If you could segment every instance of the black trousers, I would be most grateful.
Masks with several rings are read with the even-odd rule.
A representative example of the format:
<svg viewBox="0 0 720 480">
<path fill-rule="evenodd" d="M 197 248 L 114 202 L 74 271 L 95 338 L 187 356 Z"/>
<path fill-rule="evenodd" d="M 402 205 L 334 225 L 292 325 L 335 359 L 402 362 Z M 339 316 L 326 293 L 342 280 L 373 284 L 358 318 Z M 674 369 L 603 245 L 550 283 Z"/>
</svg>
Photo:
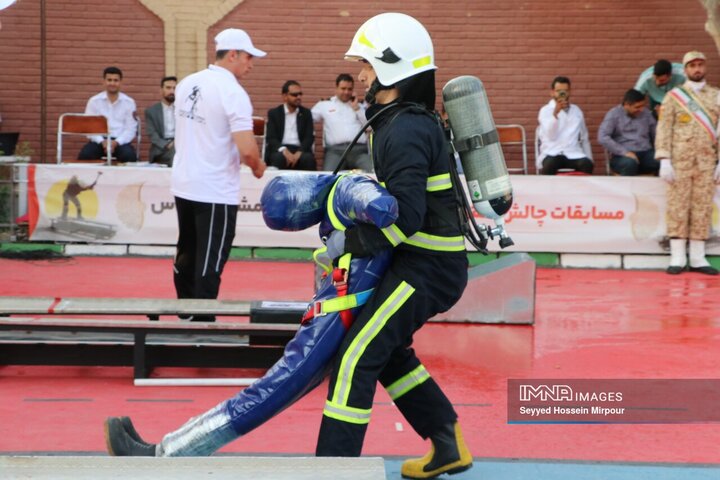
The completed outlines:
<svg viewBox="0 0 720 480">
<path fill-rule="evenodd" d="M 178 298 L 216 299 L 218 295 L 222 272 L 229 255 L 235 234 L 237 211 L 237 205 L 216 204 L 197 202 L 175 197 L 175 202 L 178 219 L 179 231 L 176 256 L 174 263 L 174 284 Z M 214 321 L 214 316 L 194 316 L 193 321 Z"/>
<path fill-rule="evenodd" d="M 459 298 L 467 282 L 467 258 L 463 256 L 452 257 L 420 255 L 396 250 L 392 265 L 351 327 L 340 348 L 335 360 L 330 380 L 329 391 L 321 424 L 316 452 L 317 456 L 360 456 L 367 428 L 377 381 L 385 387 L 397 407 L 414 430 L 423 438 L 431 436 L 440 426 L 457 421 L 457 415 L 452 405 L 435 381 L 425 369 L 411 347 L 413 334 L 431 317 L 450 308 Z"/>
<path fill-rule="evenodd" d="M 101 159 L 106 157 L 106 151 L 103 144 L 99 144 L 91 141 L 84 145 L 78 155 L 78 160 L 92 160 Z M 123 145 L 118 145 L 112 153 L 119 163 L 137 162 L 137 156 L 134 147 L 130 144 L 125 144 Z"/>
<path fill-rule="evenodd" d="M 589 158 L 569 159 L 563 155 L 556 156 L 548 156 L 543 159 L 541 174 L 546 175 L 555 175 L 559 169 L 563 168 L 572 169 L 576 171 L 585 173 L 592 174 L 594 164 Z"/>
<path fill-rule="evenodd" d="M 315 157 L 312 152 L 303 152 L 294 167 L 289 167 L 283 153 L 277 151 L 269 153 L 268 158 L 268 166 L 273 166 L 279 169 L 285 169 L 304 170 L 315 171 L 317 168 Z M 299 150 L 299 146 L 285 146 L 291 153 L 295 153 Z"/>
</svg>

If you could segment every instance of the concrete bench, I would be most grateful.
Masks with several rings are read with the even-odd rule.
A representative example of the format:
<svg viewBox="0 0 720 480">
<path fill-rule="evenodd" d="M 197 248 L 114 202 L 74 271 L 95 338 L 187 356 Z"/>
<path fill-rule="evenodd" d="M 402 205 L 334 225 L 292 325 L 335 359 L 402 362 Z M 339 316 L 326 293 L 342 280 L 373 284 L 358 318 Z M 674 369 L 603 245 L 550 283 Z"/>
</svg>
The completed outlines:
<svg viewBox="0 0 720 480">
<path fill-rule="evenodd" d="M 239 367 L 264 368 L 273 364 L 282 353 L 282 347 L 297 331 L 299 324 L 240 323 L 234 322 L 195 323 L 176 321 L 118 320 L 114 319 L 102 320 L 68 318 L 0 317 L 0 332 L 18 332 L 13 336 L 0 336 L 0 364 L 45 365 L 82 365 L 133 366 L 135 379 L 146 378 L 153 367 L 162 366 L 207 367 Z M 217 344 L 193 340 L 194 336 L 253 337 L 254 342 Z M 148 344 L 147 335 L 159 338 L 179 335 L 188 339 L 181 342 Z M 36 332 L 59 332 L 71 334 L 71 340 L 49 337 L 38 337 Z M 137 306 L 125 299 L 127 305 L 112 312 L 124 314 L 137 313 Z M 104 338 L 82 341 L 81 335 L 86 332 L 102 333 Z M 68 308 L 60 312 L 55 309 L 53 313 L 66 313 L 70 311 L 90 313 L 83 305 L 75 309 Z M 28 313 L 32 308 L 15 309 L 1 308 L 2 312 Z M 208 310 L 189 308 L 183 312 L 208 313 Z M 106 338 L 112 334 L 125 334 L 122 338 Z M 154 313 L 165 314 L 165 310 L 157 309 Z M 176 315 L 178 310 L 172 310 L 169 314 Z M 108 310 L 101 310 L 101 314 L 108 314 Z"/>
<path fill-rule="evenodd" d="M 378 457 L 341 458 L 329 457 L 237 457 L 221 456 L 209 458 L 173 458 L 69 456 L 26 457 L 10 456 L 0 458 L 0 472 L 4 472 L 1 478 L 31 478 L 37 480 L 76 480 L 130 478 L 137 480 L 173 479 L 178 480 L 248 480 L 263 479 L 286 480 L 383 480 L 387 478 L 383 459 Z"/>
<path fill-rule="evenodd" d="M 0 316 L 16 315 L 20 314 L 31 315 L 141 315 L 146 316 L 152 320 L 158 320 L 159 316 L 166 315 L 174 316 L 199 314 L 229 316 L 248 316 L 251 312 L 251 302 L 221 300 L 191 299 L 114 298 L 51 297 L 0 297 Z"/>
</svg>

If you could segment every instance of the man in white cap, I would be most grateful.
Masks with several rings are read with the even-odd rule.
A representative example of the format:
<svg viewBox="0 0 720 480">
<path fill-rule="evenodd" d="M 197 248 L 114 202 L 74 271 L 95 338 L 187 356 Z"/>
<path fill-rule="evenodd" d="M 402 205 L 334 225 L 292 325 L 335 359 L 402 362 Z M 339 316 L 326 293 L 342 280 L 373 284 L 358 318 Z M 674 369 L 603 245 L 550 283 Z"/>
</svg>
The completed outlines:
<svg viewBox="0 0 720 480">
<path fill-rule="evenodd" d="M 706 68 L 706 57 L 702 52 L 692 51 L 684 54 L 683 65 L 687 80 L 683 85 L 674 88 L 663 99 L 656 137 L 656 159 L 660 161 L 660 177 L 668 183 L 667 216 L 667 234 L 670 239 L 671 257 L 667 273 L 676 275 L 684 271 L 688 262 L 686 249 L 689 242 L 689 270 L 709 275 L 718 275 L 718 270 L 711 266 L 705 257 L 705 241 L 709 238 L 715 184 L 720 181 L 720 167 L 718 163 L 718 145 L 717 130 L 720 113 L 720 90 L 707 84 L 705 80 Z"/>
<path fill-rule="evenodd" d="M 267 53 L 254 47 L 248 34 L 243 30 L 231 28 L 222 31 L 216 37 L 216 61 L 206 69 L 188 76 L 177 85 L 175 107 L 175 152 L 170 187 L 175 199 L 179 225 L 179 234 L 174 265 L 174 282 L 178 298 L 217 298 L 223 268 L 228 258 L 235 232 L 236 219 L 240 196 L 240 168 L 243 163 L 249 167 L 256 178 L 262 177 L 266 166 L 260 157 L 253 131 L 253 109 L 249 96 L 239 83 L 240 79 L 252 69 L 254 57 L 264 57 Z M 202 321 L 214 321 L 213 316 L 195 317 L 189 320 Z"/>
</svg>

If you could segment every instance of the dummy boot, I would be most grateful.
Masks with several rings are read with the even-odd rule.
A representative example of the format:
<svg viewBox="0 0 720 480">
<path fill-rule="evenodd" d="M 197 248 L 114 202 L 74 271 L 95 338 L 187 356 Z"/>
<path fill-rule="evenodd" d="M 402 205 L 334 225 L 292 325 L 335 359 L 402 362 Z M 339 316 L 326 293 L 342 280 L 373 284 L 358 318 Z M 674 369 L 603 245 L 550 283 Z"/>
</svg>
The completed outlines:
<svg viewBox="0 0 720 480">
<path fill-rule="evenodd" d="M 118 417 L 125 431 L 132 439 L 141 444 L 148 446 L 153 445 L 143 440 L 139 434 L 136 430 L 130 418 L 126 416 Z"/>
<path fill-rule="evenodd" d="M 156 450 L 156 446 L 143 441 L 139 436 L 132 425 L 129 418 L 125 417 L 109 417 L 105 422 L 105 433 L 106 445 L 109 453 L 113 456 L 155 456 Z"/>
<path fill-rule="evenodd" d="M 671 256 L 670 263 L 666 271 L 668 274 L 675 275 L 679 274 L 684 271 L 687 263 L 686 252 L 686 239 L 671 238 L 670 241 Z"/>
<path fill-rule="evenodd" d="M 433 478 L 444 473 L 450 474 L 459 473 L 472 467 L 472 457 L 464 441 L 459 424 L 457 423 L 443 425 L 440 429 L 430 436 L 431 444 L 431 449 L 424 457 L 406 460 L 402 465 L 401 473 L 404 478 L 419 479 Z"/>
<path fill-rule="evenodd" d="M 689 270 L 692 272 L 697 272 L 708 275 L 718 275 L 718 270 L 711 266 L 705 257 L 705 241 L 701 240 L 689 240 L 689 262 L 690 266 Z"/>
</svg>

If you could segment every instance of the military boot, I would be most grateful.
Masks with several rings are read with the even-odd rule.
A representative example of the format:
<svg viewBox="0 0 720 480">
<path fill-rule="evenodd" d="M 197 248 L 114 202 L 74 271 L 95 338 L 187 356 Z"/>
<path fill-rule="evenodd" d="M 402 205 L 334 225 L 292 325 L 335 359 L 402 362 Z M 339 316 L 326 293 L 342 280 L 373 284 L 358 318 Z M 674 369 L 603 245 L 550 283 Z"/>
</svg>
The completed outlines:
<svg viewBox="0 0 720 480">
<path fill-rule="evenodd" d="M 123 421 L 122 417 L 109 417 L 105 422 L 104 428 L 106 444 L 109 454 L 113 456 L 155 456 L 156 449 L 156 445 L 145 442 L 141 439 L 130 422 L 129 424 L 132 434 L 126 428 L 127 421 Z"/>
<path fill-rule="evenodd" d="M 444 425 L 436 432 L 430 436 L 431 444 L 431 449 L 424 457 L 406 460 L 401 466 L 401 473 L 404 478 L 419 479 L 433 478 L 445 473 L 450 474 L 459 473 L 472 467 L 472 457 L 464 441 L 460 427 L 458 423 Z"/>
</svg>

